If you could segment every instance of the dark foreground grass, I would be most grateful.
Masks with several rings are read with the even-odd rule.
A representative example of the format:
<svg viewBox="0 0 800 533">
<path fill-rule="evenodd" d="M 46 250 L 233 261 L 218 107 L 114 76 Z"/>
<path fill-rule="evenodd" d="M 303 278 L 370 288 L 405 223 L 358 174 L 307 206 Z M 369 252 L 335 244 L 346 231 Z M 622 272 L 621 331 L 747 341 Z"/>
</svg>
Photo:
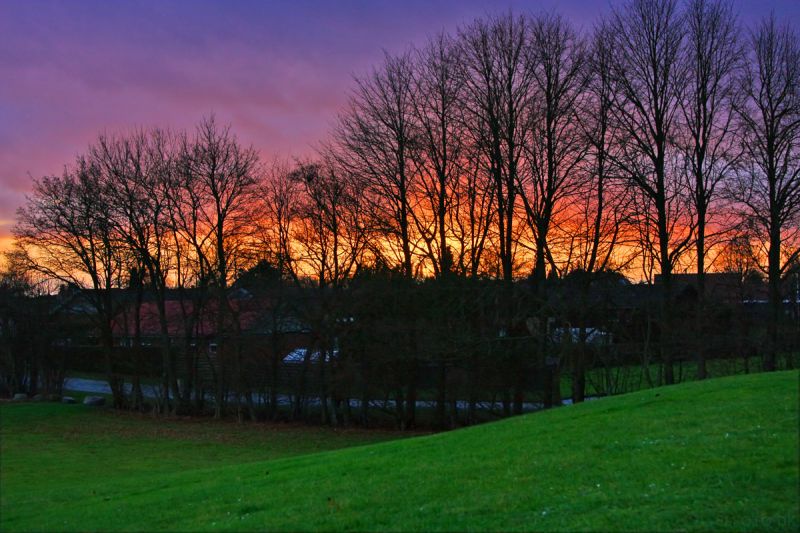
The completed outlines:
<svg viewBox="0 0 800 533">
<path fill-rule="evenodd" d="M 127 440 L 146 440 L 150 455 L 140 455 L 144 447 L 118 445 L 112 437 L 92 445 L 81 437 L 87 413 L 69 406 L 3 406 L 2 411 L 0 530 L 446 530 L 798 530 L 798 498 L 798 375 L 797 371 L 726 378 L 644 391 L 448 433 L 300 456 L 257 461 L 277 456 L 256 439 L 219 437 L 183 442 L 168 435 L 140 435 L 132 431 Z M 51 421 L 60 427 L 61 434 L 46 428 Z M 203 459 L 196 459 L 197 450 L 204 446 Z M 120 465 L 108 461 L 119 454 Z M 94 454 L 104 459 L 93 463 Z"/>
</svg>

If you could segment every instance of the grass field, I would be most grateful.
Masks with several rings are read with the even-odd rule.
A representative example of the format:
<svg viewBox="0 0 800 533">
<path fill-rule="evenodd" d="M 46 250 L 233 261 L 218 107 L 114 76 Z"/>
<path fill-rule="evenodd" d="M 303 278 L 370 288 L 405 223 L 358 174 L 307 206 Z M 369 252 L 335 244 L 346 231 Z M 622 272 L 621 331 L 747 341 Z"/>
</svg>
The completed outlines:
<svg viewBox="0 0 800 533">
<path fill-rule="evenodd" d="M 797 530 L 799 526 L 798 371 L 725 378 L 648 390 L 452 432 L 322 452 L 397 435 L 276 426 L 267 428 L 220 423 L 153 420 L 65 405 L 5 404 L 0 407 L 0 525 L 1 531 L 38 530 L 547 530 Z"/>
</svg>

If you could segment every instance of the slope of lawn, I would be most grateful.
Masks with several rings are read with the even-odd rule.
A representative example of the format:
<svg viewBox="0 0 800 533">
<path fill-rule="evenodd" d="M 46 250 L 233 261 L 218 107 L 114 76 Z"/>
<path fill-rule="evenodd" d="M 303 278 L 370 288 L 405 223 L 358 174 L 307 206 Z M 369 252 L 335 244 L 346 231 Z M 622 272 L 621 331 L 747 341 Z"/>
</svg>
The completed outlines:
<svg viewBox="0 0 800 533">
<path fill-rule="evenodd" d="M 798 455 L 798 371 L 717 379 L 649 390 L 530 415 L 458 431 L 299 456 L 258 461 L 259 455 L 274 456 L 254 439 L 216 439 L 217 458 L 207 450 L 201 461 L 195 458 L 203 441 L 185 443 L 153 434 L 151 456 L 134 456 L 110 439 L 96 444 L 118 452 L 121 465 L 109 464 L 109 454 L 71 435 L 83 431 L 68 421 L 82 421 L 85 411 L 66 412 L 71 406 L 3 406 L 2 411 L 0 530 L 33 530 L 535 530 L 796 530 L 800 527 Z M 28 431 L 33 418 L 38 426 L 54 419 L 63 428 L 61 439 L 48 430 Z M 121 433 L 117 440 L 140 437 Z M 95 467 L 92 453 L 103 456 Z"/>
</svg>

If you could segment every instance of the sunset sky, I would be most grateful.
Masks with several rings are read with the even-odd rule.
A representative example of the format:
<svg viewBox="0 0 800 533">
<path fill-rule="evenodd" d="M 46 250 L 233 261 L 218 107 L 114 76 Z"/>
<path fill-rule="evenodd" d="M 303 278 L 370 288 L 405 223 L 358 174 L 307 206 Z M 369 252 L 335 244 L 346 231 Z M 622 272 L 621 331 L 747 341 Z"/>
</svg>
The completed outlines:
<svg viewBox="0 0 800 533">
<path fill-rule="evenodd" d="M 413 43 L 423 45 L 426 36 L 443 29 L 450 31 L 482 15 L 512 9 L 516 12 L 559 11 L 580 26 L 589 29 L 600 14 L 609 11 L 608 2 L 584 0 L 496 1 L 461 0 L 439 1 L 311 1 L 205 2 L 63 1 L 3 0 L 0 4 L 0 238 L 6 243 L 16 210 L 30 187 L 30 178 L 57 173 L 101 131 L 141 126 L 191 127 L 202 115 L 213 112 L 265 155 L 308 155 L 327 131 L 352 86 L 352 76 L 363 73 L 380 60 L 383 49 L 396 53 Z M 779 18 L 800 26 L 800 0 L 738 0 L 735 4 L 744 23 L 752 23 L 773 10 Z"/>
</svg>

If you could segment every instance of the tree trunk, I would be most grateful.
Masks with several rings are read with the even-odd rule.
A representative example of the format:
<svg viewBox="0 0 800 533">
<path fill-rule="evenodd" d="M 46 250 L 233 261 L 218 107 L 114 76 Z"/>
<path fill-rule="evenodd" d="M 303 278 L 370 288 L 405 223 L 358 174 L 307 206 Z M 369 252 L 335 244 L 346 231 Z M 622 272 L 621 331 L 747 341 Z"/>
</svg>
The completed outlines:
<svg viewBox="0 0 800 533">
<path fill-rule="evenodd" d="M 773 223 L 770 233 L 770 245 L 768 253 L 768 279 L 769 301 L 768 336 L 766 351 L 763 360 L 763 371 L 776 371 L 777 354 L 779 347 L 779 325 L 781 316 L 782 302 L 780 286 L 781 278 L 780 252 L 781 244 L 780 227 L 777 223 Z"/>
</svg>

